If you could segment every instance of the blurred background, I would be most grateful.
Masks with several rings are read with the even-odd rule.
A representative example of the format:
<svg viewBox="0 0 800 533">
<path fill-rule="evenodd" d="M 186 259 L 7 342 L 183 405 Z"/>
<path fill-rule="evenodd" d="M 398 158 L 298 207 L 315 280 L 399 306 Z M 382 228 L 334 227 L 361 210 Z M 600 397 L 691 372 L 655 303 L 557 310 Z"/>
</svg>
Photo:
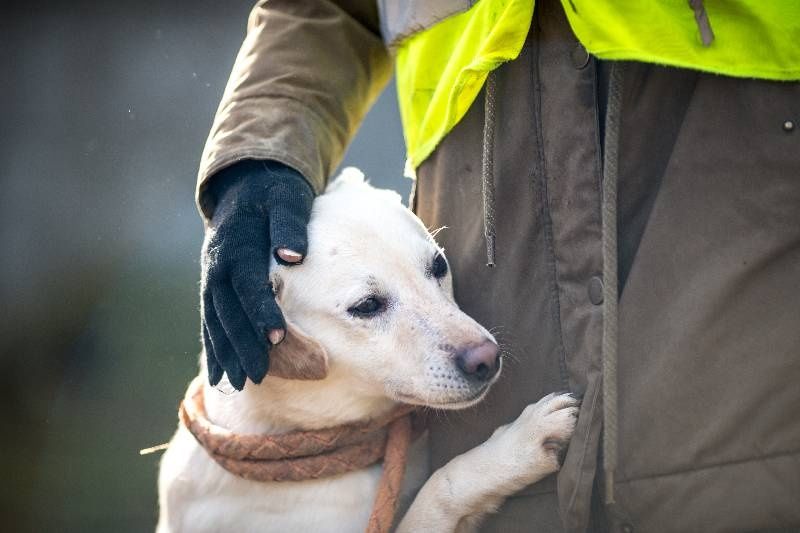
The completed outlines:
<svg viewBox="0 0 800 533">
<path fill-rule="evenodd" d="M 199 348 L 198 279 L 202 225 L 193 200 L 195 175 L 202 147 L 243 35 L 252 0 L 172 2 L 117 0 L 106 2 L 78 2 L 0 3 L 0 133 L 0 420 L 0 518 L 3 531 L 117 532 L 153 530 L 157 515 L 156 479 L 159 454 L 140 457 L 137 450 L 167 441 L 176 427 L 178 402 L 196 369 Z M 358 166 L 379 186 L 394 188 L 407 198 L 411 183 L 402 177 L 404 151 L 393 86 L 389 86 L 369 115 L 343 163 Z"/>
</svg>

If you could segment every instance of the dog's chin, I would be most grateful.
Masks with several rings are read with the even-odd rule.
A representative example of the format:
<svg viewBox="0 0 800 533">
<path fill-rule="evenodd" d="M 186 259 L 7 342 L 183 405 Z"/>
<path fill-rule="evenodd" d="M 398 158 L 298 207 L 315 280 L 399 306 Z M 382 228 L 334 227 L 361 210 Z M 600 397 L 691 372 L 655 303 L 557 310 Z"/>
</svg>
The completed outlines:
<svg viewBox="0 0 800 533">
<path fill-rule="evenodd" d="M 427 399 L 424 395 L 414 394 L 408 394 L 401 392 L 395 392 L 395 399 L 403 403 L 421 406 L 435 409 L 450 410 L 458 410 L 470 407 L 480 402 L 485 397 L 495 380 L 492 380 L 474 392 L 471 396 L 448 399 L 436 398 L 431 397 Z"/>
</svg>

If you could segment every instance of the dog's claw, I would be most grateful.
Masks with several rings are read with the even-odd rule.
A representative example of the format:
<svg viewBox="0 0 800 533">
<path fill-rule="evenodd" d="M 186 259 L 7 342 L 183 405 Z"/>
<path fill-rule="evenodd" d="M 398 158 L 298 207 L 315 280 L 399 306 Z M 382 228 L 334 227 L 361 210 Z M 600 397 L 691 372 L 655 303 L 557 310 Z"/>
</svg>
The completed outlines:
<svg viewBox="0 0 800 533">
<path fill-rule="evenodd" d="M 557 461 L 559 468 L 563 465 L 567 454 L 569 442 L 564 440 L 550 439 L 552 440 L 546 440 L 543 444 L 543 448 L 549 452 L 556 454 Z"/>
</svg>

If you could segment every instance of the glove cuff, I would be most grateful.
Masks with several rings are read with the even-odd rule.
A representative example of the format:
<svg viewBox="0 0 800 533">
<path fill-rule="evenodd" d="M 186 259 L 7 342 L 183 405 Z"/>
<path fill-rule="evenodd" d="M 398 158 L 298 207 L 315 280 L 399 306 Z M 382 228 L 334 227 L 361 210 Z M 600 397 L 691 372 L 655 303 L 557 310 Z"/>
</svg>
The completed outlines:
<svg viewBox="0 0 800 533">
<path fill-rule="evenodd" d="M 248 205 L 262 208 L 277 201 L 291 208 L 292 204 L 299 203 L 296 207 L 302 210 L 308 208 L 314 197 L 313 189 L 307 180 L 296 170 L 282 163 L 272 160 L 243 160 L 225 168 L 210 178 L 205 193 L 212 208 L 212 219 L 216 218 L 217 210 L 225 211 L 224 206 L 235 204 L 240 207 Z"/>
</svg>

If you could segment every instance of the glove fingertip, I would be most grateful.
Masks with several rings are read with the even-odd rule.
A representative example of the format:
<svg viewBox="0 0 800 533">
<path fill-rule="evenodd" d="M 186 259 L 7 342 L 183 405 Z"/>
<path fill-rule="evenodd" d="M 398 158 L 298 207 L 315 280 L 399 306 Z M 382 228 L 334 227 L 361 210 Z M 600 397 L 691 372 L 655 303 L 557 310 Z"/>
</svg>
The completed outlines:
<svg viewBox="0 0 800 533">
<path fill-rule="evenodd" d="M 228 377 L 229 381 L 234 388 L 238 391 L 242 391 L 244 387 L 246 378 L 245 378 L 244 374 L 237 374 L 232 376 L 229 372 Z"/>
<path fill-rule="evenodd" d="M 263 308 L 262 316 L 256 321 L 255 326 L 256 331 L 260 334 L 265 342 L 268 349 L 273 344 L 269 338 L 269 332 L 276 330 L 285 330 L 286 326 L 283 315 L 270 286 L 269 293 L 262 300 Z"/>
<path fill-rule="evenodd" d="M 212 386 L 216 386 L 222 378 L 224 372 L 220 364 L 216 359 L 208 330 L 204 321 L 203 320 L 202 329 L 202 339 L 203 349 L 205 353 L 209 384 Z"/>
<path fill-rule="evenodd" d="M 208 376 L 209 384 L 213 387 L 217 385 L 221 381 L 223 374 L 223 370 L 217 365 L 209 366 L 208 371 Z"/>
<path fill-rule="evenodd" d="M 219 383 L 223 376 L 224 372 L 219 363 L 210 356 L 207 365 L 209 383 L 211 386 L 215 386 Z"/>
<path fill-rule="evenodd" d="M 305 213 L 301 214 L 297 208 L 293 209 L 285 205 L 275 206 L 270 212 L 270 239 L 273 255 L 276 255 L 277 250 L 283 248 L 291 250 L 305 256 L 308 250 L 308 218 Z"/>
<path fill-rule="evenodd" d="M 245 368 L 245 372 L 248 378 L 255 384 L 260 384 L 267 374 L 269 366 L 269 359 L 268 354 L 259 354 L 259 356 L 246 362 Z"/>
<path fill-rule="evenodd" d="M 257 385 L 260 385 L 266 376 L 267 374 L 267 369 L 265 368 L 263 372 L 260 372 L 249 377 L 252 382 Z"/>
</svg>

